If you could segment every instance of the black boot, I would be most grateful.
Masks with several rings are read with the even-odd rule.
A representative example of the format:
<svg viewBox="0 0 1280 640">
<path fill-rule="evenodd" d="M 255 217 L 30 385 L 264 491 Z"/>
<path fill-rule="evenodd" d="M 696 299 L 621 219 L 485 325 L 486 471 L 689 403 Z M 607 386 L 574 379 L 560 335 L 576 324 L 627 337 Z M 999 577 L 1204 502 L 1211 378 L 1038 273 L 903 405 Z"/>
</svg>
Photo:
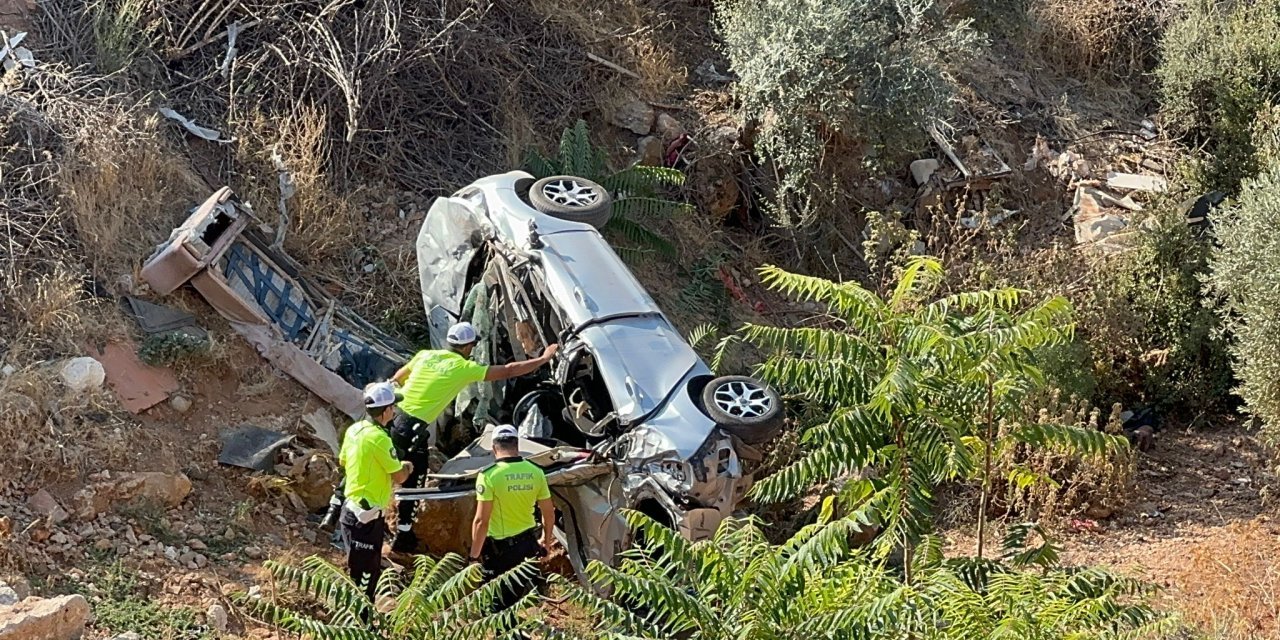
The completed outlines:
<svg viewBox="0 0 1280 640">
<path fill-rule="evenodd" d="M 418 541 L 415 534 L 412 530 L 401 530 L 397 529 L 392 543 L 391 550 L 397 553 L 414 553 L 417 551 Z"/>
<path fill-rule="evenodd" d="M 342 507 L 341 503 L 331 503 L 328 510 L 320 523 L 321 530 L 328 532 L 335 531 L 339 523 Z"/>
</svg>

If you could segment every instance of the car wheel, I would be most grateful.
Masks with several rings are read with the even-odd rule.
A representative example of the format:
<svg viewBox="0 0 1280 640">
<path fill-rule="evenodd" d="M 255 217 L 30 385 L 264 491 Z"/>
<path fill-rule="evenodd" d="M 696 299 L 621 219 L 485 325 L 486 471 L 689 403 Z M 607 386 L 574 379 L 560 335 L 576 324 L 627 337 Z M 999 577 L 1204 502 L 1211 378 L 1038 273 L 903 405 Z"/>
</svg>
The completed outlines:
<svg viewBox="0 0 1280 640">
<path fill-rule="evenodd" d="M 723 376 L 710 381 L 702 391 L 701 398 L 704 409 L 709 416 L 726 430 L 749 444 L 763 443 L 773 437 L 782 427 L 784 420 L 781 398 L 773 389 L 756 379 L 745 376 Z"/>
<path fill-rule="evenodd" d="M 545 214 L 561 219 L 590 225 L 598 229 L 603 227 L 611 217 L 612 197 L 603 187 L 593 182 L 582 178 L 570 176 L 554 176 L 539 180 L 532 185 L 529 192 L 529 201 L 535 209 Z"/>
</svg>

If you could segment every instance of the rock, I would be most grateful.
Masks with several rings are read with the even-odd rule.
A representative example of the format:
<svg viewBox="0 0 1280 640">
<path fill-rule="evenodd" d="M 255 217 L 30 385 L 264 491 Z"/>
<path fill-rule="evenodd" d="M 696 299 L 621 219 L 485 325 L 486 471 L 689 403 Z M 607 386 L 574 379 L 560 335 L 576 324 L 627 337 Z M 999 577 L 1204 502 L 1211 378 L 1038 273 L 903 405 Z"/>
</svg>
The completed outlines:
<svg viewBox="0 0 1280 640">
<path fill-rule="evenodd" d="M 82 637 L 90 612 L 90 607 L 85 598 L 79 595 L 71 595 L 48 599 L 30 598 L 12 607 L 0 611 L 0 640 L 73 640 Z"/>
<path fill-rule="evenodd" d="M 660 138 L 664 146 L 679 138 L 686 133 L 685 127 L 674 117 L 666 113 L 662 113 L 657 116 L 654 131 Z"/>
<path fill-rule="evenodd" d="M 243 549 L 244 554 L 249 558 L 255 560 L 261 560 L 265 558 L 265 552 L 260 547 L 254 546 L 248 546 Z"/>
<path fill-rule="evenodd" d="M 174 410 L 180 413 L 187 413 L 192 407 L 193 403 L 191 399 L 183 395 L 173 395 L 170 399 L 169 404 Z"/>
<path fill-rule="evenodd" d="M 187 546 L 191 549 L 195 551 L 202 551 L 207 550 L 207 545 L 202 541 L 198 539 L 192 539 L 187 541 Z"/>
<path fill-rule="evenodd" d="M 59 531 L 53 533 L 49 540 L 53 545 L 65 545 L 71 542 L 70 538 L 64 533 Z"/>
<path fill-rule="evenodd" d="M 0 607 L 14 606 L 23 599 L 11 586 L 4 582 L 0 582 Z"/>
<path fill-rule="evenodd" d="M 63 382 L 71 391 L 80 392 L 101 388 L 105 381 L 105 370 L 100 362 L 90 357 L 78 357 L 67 360 L 61 369 L 60 375 Z"/>
<path fill-rule="evenodd" d="M 138 633 L 130 631 L 131 632 L 126 632 L 113 637 L 109 640 L 142 640 L 141 636 Z"/>
<path fill-rule="evenodd" d="M 116 503 L 142 499 L 170 508 L 180 505 L 192 489 L 191 481 L 183 474 L 169 474 L 160 472 L 123 473 L 113 478 L 96 483 L 78 492 L 75 497 L 77 517 L 87 520 L 107 511 Z"/>
<path fill-rule="evenodd" d="M 714 62 L 710 59 L 706 59 L 695 68 L 693 73 L 696 81 L 701 84 L 706 85 L 720 85 L 727 84 L 733 81 L 733 77 L 720 73 L 716 68 Z"/>
<path fill-rule="evenodd" d="M 99 551 L 106 551 L 114 548 L 116 546 L 111 540 L 103 538 L 105 539 L 100 539 L 94 544 L 94 548 Z"/>
<path fill-rule="evenodd" d="M 27 506 L 33 511 L 47 518 L 50 523 L 57 524 L 66 520 L 69 516 L 66 510 L 62 508 L 55 498 L 44 489 L 40 489 L 28 499 Z"/>
<path fill-rule="evenodd" d="M 637 144 L 637 163 L 644 166 L 663 166 L 664 162 L 664 146 L 662 142 L 658 137 L 652 136 L 645 136 L 640 138 Z"/>
<path fill-rule="evenodd" d="M 648 135 L 652 129 L 655 117 L 655 111 L 651 104 L 639 99 L 634 93 L 629 93 L 612 112 L 609 117 L 610 123 L 621 128 L 629 130 L 638 135 Z"/>
<path fill-rule="evenodd" d="M 911 162 L 910 169 L 911 173 L 917 185 L 922 185 L 928 182 L 933 175 L 940 167 L 940 163 L 935 159 L 922 159 Z"/>
<path fill-rule="evenodd" d="M 24 578 L 20 576 L 6 576 L 0 579 L 0 584 L 4 584 L 15 593 L 19 601 L 23 600 L 31 596 L 31 588 L 29 582 Z"/>
<path fill-rule="evenodd" d="M 12 532 L 12 520 L 7 516 L 0 516 L 0 539 L 7 538 Z"/>
<path fill-rule="evenodd" d="M 226 610 L 221 604 L 212 604 L 206 612 L 206 618 L 207 622 L 213 629 L 219 633 L 225 633 L 227 629 L 228 619 L 228 615 Z"/>
</svg>

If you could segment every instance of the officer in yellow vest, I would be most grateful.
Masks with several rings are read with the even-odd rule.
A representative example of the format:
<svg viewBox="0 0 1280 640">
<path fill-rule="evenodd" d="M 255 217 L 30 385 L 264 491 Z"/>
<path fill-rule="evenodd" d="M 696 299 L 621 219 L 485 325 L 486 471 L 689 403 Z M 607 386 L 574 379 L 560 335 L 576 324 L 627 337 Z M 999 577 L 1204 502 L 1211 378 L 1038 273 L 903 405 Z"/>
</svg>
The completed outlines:
<svg viewBox="0 0 1280 640">
<path fill-rule="evenodd" d="M 517 429 L 510 425 L 499 425 L 493 431 L 494 463 L 480 472 L 476 480 L 477 506 L 473 522 L 470 561 L 480 561 L 487 579 L 492 579 L 518 566 L 526 560 L 538 557 L 551 550 L 555 542 L 554 536 L 555 510 L 545 475 L 541 468 L 521 457 L 519 453 Z M 523 594 L 516 588 L 505 589 L 494 607 L 495 611 L 504 609 L 519 601 Z M 535 504 L 540 512 L 542 525 L 540 539 L 534 516 Z M 542 581 L 539 573 L 538 584 Z"/>
<path fill-rule="evenodd" d="M 401 398 L 389 382 L 366 385 L 364 392 L 364 402 L 368 417 L 348 427 L 338 457 L 345 474 L 345 497 L 340 520 L 347 551 L 347 563 L 350 576 L 359 585 L 363 585 L 370 600 L 374 599 L 381 570 L 381 552 L 386 531 L 385 512 L 391 505 L 393 483 L 403 483 L 413 471 L 413 463 L 397 460 L 388 429 L 394 415 L 394 406 Z"/>
<path fill-rule="evenodd" d="M 404 484 L 408 488 L 420 487 L 428 471 L 428 448 L 436 443 L 442 423 L 447 419 L 446 410 L 458 395 L 470 384 L 505 380 L 532 373 L 550 361 L 559 347 L 554 344 L 547 346 L 540 357 L 508 364 L 488 366 L 469 360 L 479 336 L 471 323 L 461 322 L 449 327 L 446 338 L 448 349 L 419 351 L 392 378 L 399 386 L 404 398 L 398 403 L 391 434 L 398 456 L 414 463 L 415 471 Z M 400 504 L 397 521 L 397 531 L 392 548 L 399 552 L 412 552 L 417 543 L 411 532 L 415 502 L 407 501 Z"/>
</svg>

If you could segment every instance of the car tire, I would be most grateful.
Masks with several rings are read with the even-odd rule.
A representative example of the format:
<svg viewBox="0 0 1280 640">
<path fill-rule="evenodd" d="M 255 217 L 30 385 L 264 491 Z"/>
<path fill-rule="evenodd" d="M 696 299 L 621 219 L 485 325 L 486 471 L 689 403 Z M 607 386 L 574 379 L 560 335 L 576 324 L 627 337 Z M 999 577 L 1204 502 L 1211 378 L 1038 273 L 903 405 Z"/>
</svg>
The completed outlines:
<svg viewBox="0 0 1280 640">
<path fill-rule="evenodd" d="M 784 415 L 781 399 L 777 392 L 759 380 L 745 376 L 723 376 L 712 380 L 702 389 L 701 398 L 704 412 L 724 429 L 749 444 L 761 444 L 774 437 L 784 424 Z"/>
<path fill-rule="evenodd" d="M 592 181 L 572 176 L 553 176 L 536 181 L 529 190 L 529 201 L 537 211 L 559 219 L 587 224 L 599 229 L 609 222 L 612 211 L 612 197 L 603 187 Z"/>
</svg>

